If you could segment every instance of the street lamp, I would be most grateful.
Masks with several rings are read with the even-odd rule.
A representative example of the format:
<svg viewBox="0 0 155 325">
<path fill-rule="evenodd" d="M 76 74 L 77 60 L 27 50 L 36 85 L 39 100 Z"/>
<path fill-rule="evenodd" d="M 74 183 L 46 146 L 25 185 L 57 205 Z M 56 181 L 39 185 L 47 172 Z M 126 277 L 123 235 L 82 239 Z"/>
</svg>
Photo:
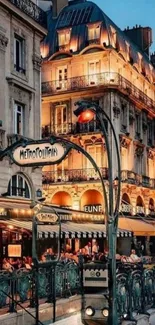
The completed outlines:
<svg viewBox="0 0 155 325">
<path fill-rule="evenodd" d="M 119 210 L 120 198 L 121 178 L 121 174 L 120 157 L 119 148 L 115 131 L 114 127 L 109 117 L 101 107 L 97 104 L 93 102 L 89 101 L 82 100 L 75 103 L 75 105 L 78 108 L 73 112 L 78 118 L 78 123 L 87 123 L 93 120 L 94 116 L 99 121 L 101 130 L 105 139 L 106 149 L 107 149 L 108 167 L 109 189 L 109 195 L 108 212 L 106 218 L 108 245 L 109 277 L 109 311 L 108 324 L 113 325 L 117 325 L 118 323 L 117 311 L 116 296 L 116 246 L 117 234 L 118 222 Z M 111 147 L 108 136 L 104 121 L 105 118 L 110 125 L 110 126 L 114 140 L 116 150 L 116 154 L 118 171 L 117 180 L 118 178 L 118 188 L 115 206 L 114 205 L 113 180 L 113 176 L 112 167 L 113 165 L 111 151 Z M 103 195 L 106 195 L 105 191 Z"/>
</svg>

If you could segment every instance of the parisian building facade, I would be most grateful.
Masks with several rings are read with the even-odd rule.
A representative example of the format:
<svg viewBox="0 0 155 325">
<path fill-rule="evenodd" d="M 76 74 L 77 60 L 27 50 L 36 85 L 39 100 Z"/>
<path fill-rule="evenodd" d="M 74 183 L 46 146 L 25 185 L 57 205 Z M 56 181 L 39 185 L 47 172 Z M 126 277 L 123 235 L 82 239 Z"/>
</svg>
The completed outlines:
<svg viewBox="0 0 155 325">
<path fill-rule="evenodd" d="M 0 117 L 1 121 L 0 134 L 0 148 L 3 149 L 9 146 L 21 138 L 36 139 L 40 139 L 41 135 L 40 130 L 40 101 L 41 93 L 40 89 L 41 79 L 41 65 L 40 42 L 47 33 L 45 12 L 35 4 L 35 1 L 28 1 L 26 4 L 25 1 L 1 0 L 0 3 L 0 89 Z M 41 170 L 29 168 L 19 167 L 13 163 L 7 156 L 0 162 L 0 195 L 5 197 L 9 196 L 30 199 L 36 197 L 36 191 L 41 188 L 42 184 L 41 177 Z"/>
<path fill-rule="evenodd" d="M 81 99 L 95 102 L 108 114 L 114 126 L 119 144 L 121 161 L 121 193 L 120 216 L 129 218 L 134 220 L 143 219 L 152 220 L 155 216 L 155 95 L 155 83 L 154 55 L 149 55 L 152 33 L 151 29 L 139 26 L 121 31 L 103 12 L 94 2 L 82 0 L 69 1 L 53 1 L 53 11 L 49 10 L 48 34 L 41 46 L 41 51 L 43 59 L 42 70 L 42 137 L 44 138 L 54 135 L 62 136 L 82 146 L 95 160 L 101 172 L 108 193 L 108 171 L 106 145 L 96 119 L 86 124 L 79 124 L 74 113 L 76 102 Z M 63 162 L 56 166 L 47 166 L 43 168 L 43 187 L 47 202 L 58 205 L 89 212 L 104 211 L 104 200 L 100 180 L 89 161 L 76 151 L 72 151 Z M 114 142 L 109 125 L 105 122 L 111 145 L 113 167 L 114 191 L 117 191 L 117 168 Z M 141 235 L 149 242 L 151 234 L 145 232 L 145 226 Z M 123 219 L 125 228 L 128 223 L 127 218 Z"/>
</svg>

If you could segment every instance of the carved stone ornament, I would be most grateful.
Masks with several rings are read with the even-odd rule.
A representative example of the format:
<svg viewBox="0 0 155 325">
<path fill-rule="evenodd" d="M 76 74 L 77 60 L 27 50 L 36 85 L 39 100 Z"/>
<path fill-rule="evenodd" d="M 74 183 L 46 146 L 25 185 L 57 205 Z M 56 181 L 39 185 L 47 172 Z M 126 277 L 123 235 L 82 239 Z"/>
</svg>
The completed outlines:
<svg viewBox="0 0 155 325">
<path fill-rule="evenodd" d="M 126 138 L 121 135 L 119 136 L 120 140 L 120 146 L 126 148 L 128 148 L 128 142 Z"/>
<path fill-rule="evenodd" d="M 129 124 L 132 125 L 135 119 L 134 112 L 131 110 L 129 110 Z"/>
<path fill-rule="evenodd" d="M 0 48 L 4 50 L 5 50 L 6 47 L 8 43 L 8 38 L 4 36 L 6 35 L 0 33 Z"/>
<path fill-rule="evenodd" d="M 154 156 L 154 154 L 151 150 L 147 149 L 147 158 L 153 160 Z"/>
<path fill-rule="evenodd" d="M 144 147 L 140 146 L 137 145 L 135 149 L 135 155 L 138 157 L 142 156 L 144 151 Z"/>
<path fill-rule="evenodd" d="M 118 117 L 120 113 L 120 109 L 116 103 L 115 102 L 113 107 L 114 117 L 118 118 Z"/>
<path fill-rule="evenodd" d="M 32 62 L 33 60 L 33 65 L 34 69 L 41 71 L 40 70 L 42 61 L 41 56 L 40 56 L 36 54 L 34 54 L 33 57 Z"/>
</svg>

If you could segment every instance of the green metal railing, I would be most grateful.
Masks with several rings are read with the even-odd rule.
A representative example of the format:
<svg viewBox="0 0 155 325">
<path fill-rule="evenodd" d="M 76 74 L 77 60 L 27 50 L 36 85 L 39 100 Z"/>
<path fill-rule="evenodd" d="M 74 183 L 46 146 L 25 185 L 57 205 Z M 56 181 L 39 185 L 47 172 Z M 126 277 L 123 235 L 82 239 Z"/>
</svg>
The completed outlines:
<svg viewBox="0 0 155 325">
<path fill-rule="evenodd" d="M 155 307 L 155 270 L 153 267 L 150 269 L 144 268 L 143 265 L 129 264 L 125 264 L 119 263 L 117 270 L 117 310 L 120 321 L 122 318 L 132 319 L 135 312 L 140 313 L 146 313 L 149 308 Z M 39 270 L 39 275 L 38 280 L 39 284 L 38 291 L 39 299 L 44 301 L 53 302 L 54 288 L 56 293 L 56 298 L 66 298 L 76 294 L 80 294 L 82 289 L 81 286 L 81 274 L 79 265 L 73 261 L 68 263 L 60 262 L 55 267 L 41 268 Z M 6 271 L 0 271 L 0 308 L 8 307 L 8 311 L 12 312 L 16 311 L 18 306 L 25 309 L 25 303 L 26 301 L 28 306 L 35 307 L 34 291 L 35 281 L 33 271 L 29 271 L 25 269 L 20 269 L 20 270 L 10 273 Z"/>
<path fill-rule="evenodd" d="M 79 268 L 77 264 L 73 262 L 67 263 L 58 263 L 54 268 L 54 266 L 46 268 L 39 268 L 38 279 L 38 293 L 39 299 L 45 299 L 49 302 L 52 302 L 55 294 L 54 291 L 54 286 L 56 291 L 56 297 L 62 298 L 74 295 L 76 293 L 80 292 L 80 277 Z M 16 310 L 16 303 L 22 304 L 28 301 L 28 305 L 34 307 L 35 305 L 34 289 L 35 287 L 35 274 L 33 270 L 29 271 L 25 269 L 20 269 L 11 273 L 4 271 L 0 271 L 0 308 L 7 307 L 11 313 Z"/>
</svg>

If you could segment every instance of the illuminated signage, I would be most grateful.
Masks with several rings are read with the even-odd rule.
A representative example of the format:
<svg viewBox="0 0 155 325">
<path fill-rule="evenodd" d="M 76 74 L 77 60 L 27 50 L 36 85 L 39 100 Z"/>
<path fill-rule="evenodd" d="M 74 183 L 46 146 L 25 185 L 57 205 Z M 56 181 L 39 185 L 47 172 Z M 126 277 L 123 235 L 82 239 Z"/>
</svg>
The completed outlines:
<svg viewBox="0 0 155 325">
<path fill-rule="evenodd" d="M 8 257 L 21 257 L 22 250 L 21 249 L 21 245 L 8 245 Z"/>
<path fill-rule="evenodd" d="M 38 213 L 37 216 L 37 220 L 40 222 L 55 223 L 58 221 L 58 216 L 52 213 Z"/>
<path fill-rule="evenodd" d="M 101 213 L 102 211 L 102 205 L 88 205 L 84 206 L 84 211 L 86 212 L 93 213 L 97 213 L 95 212 Z"/>
<path fill-rule="evenodd" d="M 25 146 L 20 146 L 15 149 L 13 153 L 13 159 L 17 164 L 22 166 L 27 165 L 34 165 L 39 164 L 37 165 L 54 164 L 62 160 L 67 153 L 67 151 L 65 147 L 60 143 L 51 144 L 47 142 L 48 143 L 37 143 L 29 144 Z"/>
</svg>

